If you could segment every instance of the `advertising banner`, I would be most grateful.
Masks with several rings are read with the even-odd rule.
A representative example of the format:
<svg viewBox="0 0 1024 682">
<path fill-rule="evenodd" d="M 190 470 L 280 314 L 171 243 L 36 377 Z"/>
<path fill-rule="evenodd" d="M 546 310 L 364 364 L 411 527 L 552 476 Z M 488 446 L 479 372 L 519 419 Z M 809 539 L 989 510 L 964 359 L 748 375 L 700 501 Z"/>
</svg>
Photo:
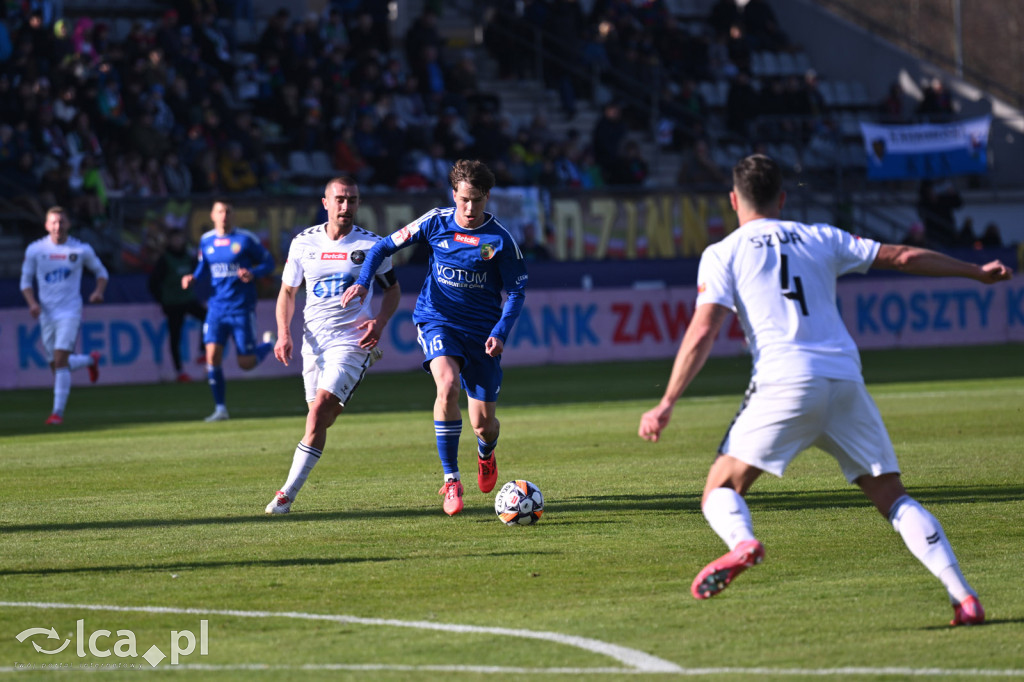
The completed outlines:
<svg viewBox="0 0 1024 682">
<path fill-rule="evenodd" d="M 619 288 L 584 290 L 577 289 L 528 291 L 526 306 L 507 343 L 503 361 L 505 366 L 583 363 L 672 358 L 694 312 L 695 287 L 670 287 L 654 289 Z M 837 302 L 846 325 L 859 346 L 866 349 L 947 345 L 991 344 L 1024 341 L 1024 279 L 989 287 L 962 279 L 872 278 L 845 278 L 839 282 Z M 175 379 L 169 353 L 166 322 L 155 304 L 85 306 L 79 344 L 81 352 L 101 352 L 101 384 L 150 383 Z M 52 377 L 41 344 L 38 324 L 22 309 L 0 309 L 0 388 L 52 387 Z M 406 294 L 380 342 L 385 356 L 371 371 L 400 371 L 420 368 L 422 359 L 412 318 L 415 293 Z M 253 371 L 244 372 L 237 367 L 232 347 L 225 355 L 225 376 L 233 379 L 299 375 L 301 367 L 297 349 L 290 368 L 269 357 Z M 205 366 L 195 362 L 200 330 L 190 319 L 181 348 L 187 371 L 198 380 L 205 376 Z M 745 352 L 745 340 L 734 316 L 724 328 L 713 352 L 717 355 L 737 355 Z M 274 328 L 274 300 L 260 301 L 257 316 L 260 331 Z M 301 296 L 293 325 L 293 338 L 301 339 Z M 84 374 L 75 383 L 86 381 Z"/>
</svg>

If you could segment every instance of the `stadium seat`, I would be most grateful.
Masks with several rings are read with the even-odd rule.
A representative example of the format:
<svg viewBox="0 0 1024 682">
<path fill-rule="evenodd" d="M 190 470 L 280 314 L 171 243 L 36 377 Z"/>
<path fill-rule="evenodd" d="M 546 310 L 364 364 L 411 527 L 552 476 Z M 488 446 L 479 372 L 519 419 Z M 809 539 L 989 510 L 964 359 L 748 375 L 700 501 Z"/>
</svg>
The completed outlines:
<svg viewBox="0 0 1024 682">
<path fill-rule="evenodd" d="M 316 177 L 327 179 L 337 174 L 327 153 L 319 150 L 310 153 L 310 158 L 313 172 Z"/>
<path fill-rule="evenodd" d="M 794 55 L 794 73 L 798 75 L 804 74 L 811 66 L 809 58 L 807 54 L 803 52 L 799 52 Z"/>
<path fill-rule="evenodd" d="M 832 83 L 828 81 L 818 81 L 818 88 L 825 102 L 826 106 L 833 107 L 837 105 L 836 99 Z"/>
<path fill-rule="evenodd" d="M 848 84 L 844 81 L 835 81 L 833 84 L 833 91 L 835 99 L 835 105 L 842 108 L 848 107 L 851 105 L 852 99 Z"/>
<path fill-rule="evenodd" d="M 802 72 L 798 68 L 794 57 L 791 53 L 783 52 L 778 54 L 778 65 L 779 71 L 778 75 L 783 76 L 798 75 Z"/>
<path fill-rule="evenodd" d="M 869 106 L 871 102 L 867 94 L 865 85 L 860 81 L 850 81 L 851 106 L 860 108 Z"/>
<path fill-rule="evenodd" d="M 760 53 L 762 55 L 764 72 L 760 75 L 771 77 L 781 75 L 779 57 L 773 52 L 768 51 Z"/>
<path fill-rule="evenodd" d="M 304 152 L 298 151 L 290 151 L 288 157 L 288 165 L 289 175 L 300 178 L 311 178 L 315 175 L 313 166 L 309 155 Z"/>
</svg>

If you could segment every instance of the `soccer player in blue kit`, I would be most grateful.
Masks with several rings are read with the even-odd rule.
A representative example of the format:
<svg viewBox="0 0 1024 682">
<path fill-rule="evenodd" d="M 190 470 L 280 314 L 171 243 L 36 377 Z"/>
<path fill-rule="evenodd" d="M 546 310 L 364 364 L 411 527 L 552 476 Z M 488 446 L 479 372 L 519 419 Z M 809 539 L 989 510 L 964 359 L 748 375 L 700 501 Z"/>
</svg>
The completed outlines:
<svg viewBox="0 0 1024 682">
<path fill-rule="evenodd" d="M 443 497 L 443 510 L 451 517 L 463 509 L 463 490 L 458 467 L 458 448 L 462 425 L 459 399 L 461 388 L 467 392 L 470 420 L 478 442 L 478 489 L 490 493 L 498 479 L 495 449 L 500 431 L 495 407 L 502 380 L 500 357 L 509 334 L 524 305 L 527 274 L 521 250 L 508 230 L 491 214 L 484 211 L 496 178 L 487 166 L 479 161 L 459 160 L 448 174 L 455 206 L 434 209 L 377 243 L 368 253 L 358 281 L 343 293 L 342 306 L 357 298 L 363 300 L 376 269 L 385 258 L 412 244 L 427 244 L 431 249 L 428 275 L 421 290 L 412 316 L 425 357 L 422 367 L 432 375 L 437 391 L 433 412 L 437 446 L 444 473 L 444 483 L 439 492 Z M 503 305 L 502 290 L 508 294 Z"/>
<path fill-rule="evenodd" d="M 271 273 L 274 267 L 273 257 L 252 232 L 233 227 L 230 222 L 232 206 L 224 200 L 215 200 L 211 211 L 212 229 L 202 235 L 198 250 L 199 262 L 194 272 L 182 278 L 182 289 L 188 289 L 196 278 L 210 279 L 212 293 L 208 301 L 208 310 L 203 329 L 206 350 L 207 374 L 215 404 L 215 410 L 205 421 L 210 422 L 226 420 L 229 416 L 226 406 L 226 389 L 222 366 L 224 347 L 229 337 L 234 339 L 239 367 L 244 370 L 251 370 L 273 351 L 274 343 L 270 340 L 257 344 L 255 324 L 255 311 L 257 296 L 255 280 Z"/>
</svg>

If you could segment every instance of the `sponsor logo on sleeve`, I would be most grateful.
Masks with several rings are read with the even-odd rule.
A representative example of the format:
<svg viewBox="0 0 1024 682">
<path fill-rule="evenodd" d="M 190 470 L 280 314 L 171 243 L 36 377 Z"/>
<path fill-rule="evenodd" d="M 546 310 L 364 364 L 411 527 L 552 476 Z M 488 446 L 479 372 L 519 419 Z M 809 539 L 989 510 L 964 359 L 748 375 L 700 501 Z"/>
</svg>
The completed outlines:
<svg viewBox="0 0 1024 682">
<path fill-rule="evenodd" d="M 703 293 L 705 292 L 707 287 L 706 283 L 701 282 L 698 286 L 698 293 Z"/>
<path fill-rule="evenodd" d="M 404 243 L 410 238 L 411 234 L 410 227 L 406 226 L 391 235 L 392 242 L 397 246 L 399 246 Z"/>
</svg>

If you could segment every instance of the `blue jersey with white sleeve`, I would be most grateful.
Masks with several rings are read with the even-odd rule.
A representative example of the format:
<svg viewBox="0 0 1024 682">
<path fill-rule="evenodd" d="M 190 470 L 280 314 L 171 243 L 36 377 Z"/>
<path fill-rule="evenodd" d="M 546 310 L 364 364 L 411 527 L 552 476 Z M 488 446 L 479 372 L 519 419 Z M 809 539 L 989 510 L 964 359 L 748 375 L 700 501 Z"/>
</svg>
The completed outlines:
<svg viewBox="0 0 1024 682">
<path fill-rule="evenodd" d="M 527 274 L 522 253 L 509 231 L 492 214 L 484 213 L 484 223 L 474 229 L 462 228 L 455 220 L 455 207 L 432 209 L 413 222 L 378 242 L 369 252 L 358 283 L 367 288 L 376 269 L 385 258 L 410 245 L 424 243 L 430 245 L 429 273 L 421 289 L 413 314 L 413 321 L 418 325 L 437 323 L 485 338 L 492 336 L 505 342 L 524 305 Z M 507 299 L 502 304 L 502 289 L 507 293 Z"/>
<path fill-rule="evenodd" d="M 219 314 L 247 313 L 255 310 L 257 292 L 255 279 L 245 284 L 238 276 L 239 268 L 249 269 L 256 278 L 270 274 L 274 267 L 274 258 L 251 231 L 237 228 L 219 237 L 214 229 L 204 233 L 201 238 L 198 251 L 199 261 L 193 275 L 197 279 L 205 278 L 210 282 L 212 292 L 207 304 L 210 310 Z"/>
</svg>

